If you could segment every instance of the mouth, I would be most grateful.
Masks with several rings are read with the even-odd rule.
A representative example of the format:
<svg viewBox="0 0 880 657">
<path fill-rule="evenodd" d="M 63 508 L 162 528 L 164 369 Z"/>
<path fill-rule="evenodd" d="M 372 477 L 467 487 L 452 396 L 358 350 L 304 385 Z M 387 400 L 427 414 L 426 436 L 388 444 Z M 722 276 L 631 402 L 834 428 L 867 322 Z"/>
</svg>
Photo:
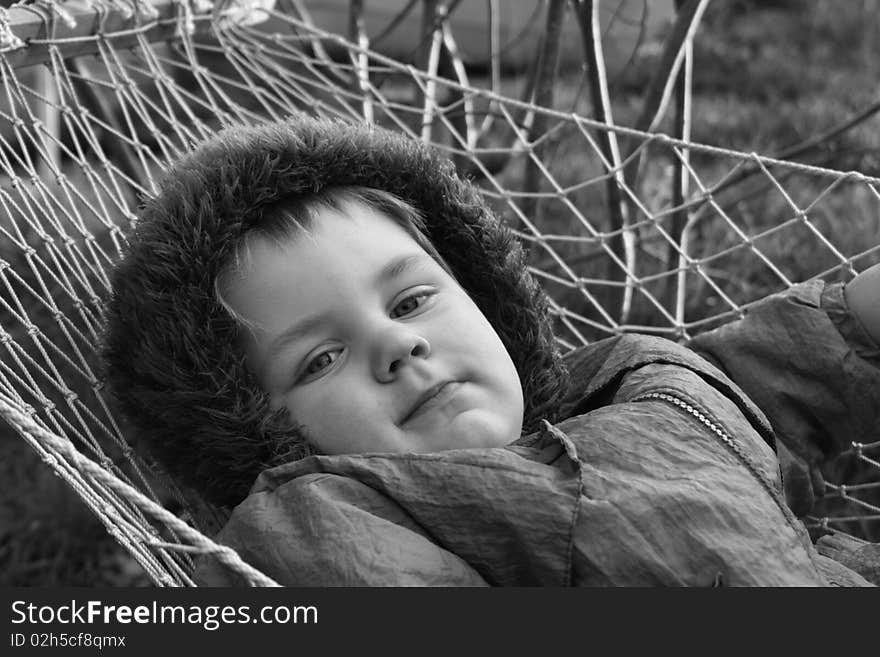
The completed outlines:
<svg viewBox="0 0 880 657">
<path fill-rule="evenodd" d="M 460 385 L 460 382 L 449 380 L 439 383 L 429 388 L 420 395 L 406 415 L 400 420 L 399 425 L 403 425 L 411 421 L 420 416 L 432 408 L 441 404 L 454 394 L 457 389 Z"/>
</svg>

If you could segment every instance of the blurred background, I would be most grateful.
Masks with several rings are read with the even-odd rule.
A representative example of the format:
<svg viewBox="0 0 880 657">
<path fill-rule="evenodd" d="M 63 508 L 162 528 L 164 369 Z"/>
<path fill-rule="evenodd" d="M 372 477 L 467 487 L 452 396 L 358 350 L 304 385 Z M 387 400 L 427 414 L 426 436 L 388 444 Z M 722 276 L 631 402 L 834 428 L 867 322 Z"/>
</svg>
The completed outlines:
<svg viewBox="0 0 880 657">
<path fill-rule="evenodd" d="M 708 4 L 694 41 L 691 140 L 700 143 L 783 158 L 843 171 L 854 170 L 880 177 L 880 86 L 880 2 L 876 0 L 788 0 L 762 1 L 716 0 Z M 149 586 L 149 579 L 76 496 L 7 425 L 0 423 L 0 585 L 49 586 Z M 636 126 L 647 88 L 661 62 L 664 42 L 675 20 L 676 2 L 629 1 L 604 3 L 603 36 L 611 103 L 617 125 Z M 528 25 L 542 25 L 547 2 L 499 3 L 510 56 L 505 61 L 504 86 L 517 90 L 528 73 L 538 44 Z M 880 222 L 876 199 L 851 197 L 838 208 L 826 205 L 823 229 L 835 244 L 880 244 Z M 572 22 L 563 28 L 559 67 L 555 74 L 556 106 L 591 116 L 582 46 Z M 329 31 L 345 33 L 349 2 L 306 2 L 316 23 Z M 810 245 L 787 239 L 775 253 L 793 279 L 812 270 Z M 474 22 L 472 37 L 465 38 L 470 20 L 463 12 L 457 32 L 463 58 L 474 80 L 488 75 L 487 63 L 467 53 L 467 43 L 481 44 L 481 27 Z M 741 223 L 753 225 L 774 213 L 764 197 L 741 195 L 731 211 Z M 399 27 L 372 46 L 399 58 L 419 47 L 403 38 L 414 31 Z M 371 35 L 380 35 L 394 15 L 379 2 L 363 2 Z M 748 297 L 762 294 L 764 282 L 760 273 L 740 270 L 731 285 L 748 287 Z M 661 164 L 646 172 L 645 186 L 656 180 L 657 195 L 667 194 L 664 183 L 670 175 Z M 558 142 L 552 157 L 570 160 L 572 168 L 579 166 L 578 153 L 570 153 Z M 704 295 L 699 302 L 708 308 L 718 301 Z M 658 132 L 671 131 L 671 118 L 656 128 Z M 847 213 L 847 223 L 836 224 L 836 212 Z M 634 308 L 635 320 L 648 322 L 638 314 L 648 311 Z M 732 271 L 740 265 L 733 260 L 724 265 Z"/>
</svg>

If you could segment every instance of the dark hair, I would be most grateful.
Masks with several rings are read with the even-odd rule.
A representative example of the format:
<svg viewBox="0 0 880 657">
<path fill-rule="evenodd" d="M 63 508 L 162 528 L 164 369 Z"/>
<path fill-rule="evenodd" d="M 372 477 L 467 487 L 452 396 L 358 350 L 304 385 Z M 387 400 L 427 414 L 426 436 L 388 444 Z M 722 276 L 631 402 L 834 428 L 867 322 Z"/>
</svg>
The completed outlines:
<svg viewBox="0 0 880 657">
<path fill-rule="evenodd" d="M 288 230 L 290 217 L 306 217 L 316 203 L 337 203 L 349 193 L 364 198 L 391 217 L 403 217 L 418 229 L 413 237 L 448 268 L 498 333 L 521 378 L 525 403 L 523 432 L 535 431 L 541 418 L 553 421 L 568 380 L 553 335 L 545 296 L 528 272 L 521 245 L 489 209 L 476 188 L 458 177 L 449 161 L 415 140 L 376 127 L 298 117 L 283 122 L 225 129 L 174 164 L 162 178 L 158 192 L 145 200 L 123 258 L 113 272 L 102 355 L 112 399 L 132 426 L 136 442 L 146 447 L 171 475 L 215 504 L 234 505 L 243 499 L 261 470 L 313 453 L 305 434 L 285 409 L 275 409 L 246 364 L 244 350 L 237 345 L 241 327 L 217 298 L 216 283 L 252 231 Z"/>
</svg>

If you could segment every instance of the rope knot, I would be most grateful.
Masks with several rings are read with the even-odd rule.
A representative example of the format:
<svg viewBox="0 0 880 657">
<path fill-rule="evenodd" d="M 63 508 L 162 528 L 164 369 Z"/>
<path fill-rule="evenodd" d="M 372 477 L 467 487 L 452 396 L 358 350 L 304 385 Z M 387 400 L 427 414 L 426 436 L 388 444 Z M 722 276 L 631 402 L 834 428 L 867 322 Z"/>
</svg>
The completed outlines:
<svg viewBox="0 0 880 657">
<path fill-rule="evenodd" d="M 25 42 L 21 39 L 12 31 L 7 7 L 0 7 L 0 53 L 4 53 L 23 48 L 26 46 Z"/>
</svg>

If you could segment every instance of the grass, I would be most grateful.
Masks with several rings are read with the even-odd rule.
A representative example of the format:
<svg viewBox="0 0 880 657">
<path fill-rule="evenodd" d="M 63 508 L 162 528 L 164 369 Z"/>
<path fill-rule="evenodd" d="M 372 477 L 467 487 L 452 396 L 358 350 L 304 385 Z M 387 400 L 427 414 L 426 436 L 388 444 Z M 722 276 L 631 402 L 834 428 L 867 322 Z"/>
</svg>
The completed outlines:
<svg viewBox="0 0 880 657">
<path fill-rule="evenodd" d="M 0 492 L 0 586 L 141 586 L 149 584 L 149 580 L 137 563 L 123 551 L 97 518 L 70 489 L 37 455 L 26 443 L 5 424 L 0 427 L 0 476 L 5 483 Z"/>
</svg>

